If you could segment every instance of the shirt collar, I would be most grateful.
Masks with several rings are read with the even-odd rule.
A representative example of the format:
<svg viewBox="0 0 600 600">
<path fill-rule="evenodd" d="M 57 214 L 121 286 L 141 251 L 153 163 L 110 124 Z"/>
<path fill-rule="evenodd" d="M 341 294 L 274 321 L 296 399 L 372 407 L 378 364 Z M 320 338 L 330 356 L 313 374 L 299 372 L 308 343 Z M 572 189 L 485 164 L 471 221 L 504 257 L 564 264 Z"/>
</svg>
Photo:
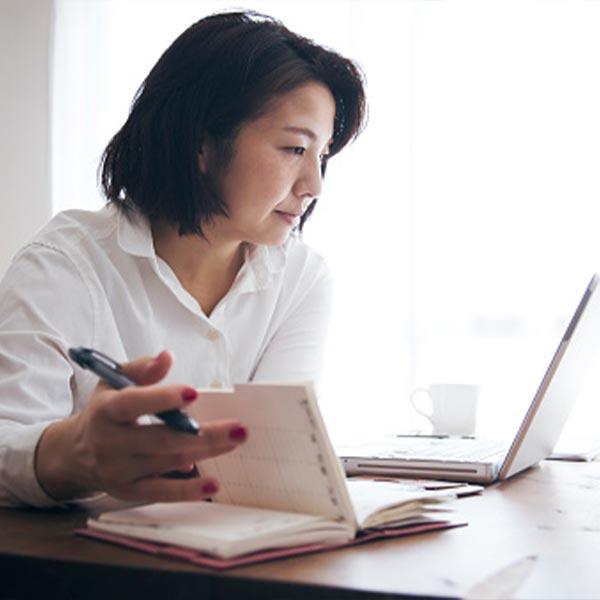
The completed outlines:
<svg viewBox="0 0 600 600">
<path fill-rule="evenodd" d="M 298 234 L 292 233 L 281 246 L 246 245 L 244 266 L 240 272 L 241 287 L 248 291 L 252 289 L 265 289 L 271 286 L 277 278 L 279 273 L 284 269 L 289 248 L 294 242 Z M 147 218 L 132 209 L 126 213 L 114 207 L 117 213 L 117 227 L 118 243 L 122 250 L 131 255 L 156 259 L 151 229 Z M 249 277 L 243 277 L 248 273 Z"/>
<path fill-rule="evenodd" d="M 245 262 L 239 275 L 248 274 L 245 280 L 248 290 L 252 287 L 257 290 L 265 289 L 273 285 L 284 268 L 286 263 L 288 251 L 290 246 L 293 242 L 295 235 L 291 234 L 288 238 L 282 245 L 278 246 L 248 245 L 246 249 Z"/>
<path fill-rule="evenodd" d="M 130 210 L 126 213 L 115 207 L 112 209 L 117 211 L 117 229 L 118 243 L 122 250 L 131 255 L 150 258 L 155 257 L 155 253 L 152 235 L 148 220 L 144 216 L 133 210 Z"/>
</svg>

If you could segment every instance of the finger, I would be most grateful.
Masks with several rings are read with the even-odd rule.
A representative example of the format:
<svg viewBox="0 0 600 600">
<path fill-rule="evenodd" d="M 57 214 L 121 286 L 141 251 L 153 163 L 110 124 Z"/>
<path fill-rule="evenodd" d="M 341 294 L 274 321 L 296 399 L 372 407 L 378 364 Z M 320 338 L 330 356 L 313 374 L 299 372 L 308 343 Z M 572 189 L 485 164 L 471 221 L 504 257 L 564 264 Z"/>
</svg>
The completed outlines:
<svg viewBox="0 0 600 600">
<path fill-rule="evenodd" d="M 145 479 L 163 476 L 166 474 L 175 472 L 188 473 L 196 468 L 192 457 L 181 454 L 180 455 L 146 456 L 133 456 L 112 467 L 103 473 L 104 487 L 123 487 Z"/>
<path fill-rule="evenodd" d="M 197 478 L 200 476 L 197 468 L 195 464 L 191 464 L 189 468 L 177 470 L 178 471 L 168 471 L 160 476 L 164 478 L 175 479 L 186 479 Z"/>
<path fill-rule="evenodd" d="M 110 420 L 119 423 L 134 423 L 139 416 L 158 413 L 164 411 L 183 408 L 195 400 L 198 395 L 197 391 L 189 386 L 177 385 L 150 386 L 130 387 L 111 393 L 107 401 L 98 409 L 103 411 Z"/>
<path fill-rule="evenodd" d="M 137 500 L 145 502 L 167 502 L 190 501 L 202 500 L 210 497 L 217 493 L 219 489 L 218 481 L 214 478 L 210 477 L 200 477 L 194 479 L 186 480 L 155 478 L 151 478 L 138 481 L 125 492 L 122 495 L 118 492 L 112 494 L 125 499 Z"/>
<path fill-rule="evenodd" d="M 128 427 L 116 430 L 117 435 L 111 435 L 110 444 L 105 453 L 108 459 L 103 462 L 104 466 L 100 476 L 103 482 L 102 489 L 115 486 L 119 482 L 118 487 L 122 488 L 126 485 L 145 478 L 162 475 L 174 471 L 186 471 L 196 462 L 230 452 L 243 442 L 247 435 L 245 427 L 234 421 L 209 422 L 205 428 L 206 436 L 192 436 L 175 432 L 162 425 L 139 426 L 135 428 Z M 118 461 L 113 457 L 121 457 Z"/>
<path fill-rule="evenodd" d="M 126 436 L 114 442 L 128 449 L 131 454 L 147 456 L 165 456 L 178 454 L 192 461 L 196 461 L 230 451 L 246 440 L 248 435 L 247 429 L 239 422 L 234 420 L 204 422 L 202 426 L 200 436 L 193 436 L 175 431 L 163 425 L 141 425 L 135 428 L 128 428 Z"/>
<path fill-rule="evenodd" d="M 154 357 L 143 357 L 120 365 L 125 375 L 140 385 L 144 386 L 156 383 L 162 380 L 171 368 L 173 360 L 172 356 L 168 351 L 164 350 Z"/>
<path fill-rule="evenodd" d="M 177 472 L 189 472 L 196 468 L 193 456 L 182 454 L 174 454 L 176 455 L 146 456 L 148 455 L 132 457 L 128 464 L 121 472 L 121 479 L 124 481 L 137 481 L 151 477 L 155 477 L 162 476 L 168 473 Z"/>
</svg>

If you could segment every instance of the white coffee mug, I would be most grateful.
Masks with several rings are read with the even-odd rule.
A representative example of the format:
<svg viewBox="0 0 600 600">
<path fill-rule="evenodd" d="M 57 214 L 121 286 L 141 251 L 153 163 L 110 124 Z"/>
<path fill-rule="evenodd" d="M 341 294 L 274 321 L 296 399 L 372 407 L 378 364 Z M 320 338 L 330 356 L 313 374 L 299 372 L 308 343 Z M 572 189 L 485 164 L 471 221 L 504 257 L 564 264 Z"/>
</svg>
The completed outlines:
<svg viewBox="0 0 600 600">
<path fill-rule="evenodd" d="M 472 435 L 475 431 L 478 395 L 479 389 L 478 385 L 462 384 L 434 384 L 426 388 L 417 388 L 411 393 L 410 400 L 412 405 L 417 412 L 428 419 L 432 425 L 434 434 L 462 435 Z M 430 408 L 425 408 L 425 403 L 420 399 L 425 399 Z"/>
</svg>

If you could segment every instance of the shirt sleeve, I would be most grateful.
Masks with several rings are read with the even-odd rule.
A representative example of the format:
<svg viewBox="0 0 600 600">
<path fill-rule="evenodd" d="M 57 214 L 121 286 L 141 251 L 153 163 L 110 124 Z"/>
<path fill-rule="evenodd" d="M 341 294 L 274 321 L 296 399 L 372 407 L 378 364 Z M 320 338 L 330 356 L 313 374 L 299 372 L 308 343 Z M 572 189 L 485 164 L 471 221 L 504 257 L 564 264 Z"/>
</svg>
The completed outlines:
<svg viewBox="0 0 600 600">
<path fill-rule="evenodd" d="M 37 480 L 34 468 L 35 450 L 41 434 L 49 424 L 69 416 L 75 411 L 74 398 L 78 385 L 67 352 L 70 345 L 92 345 L 94 336 L 94 314 L 90 293 L 79 270 L 71 258 L 56 249 L 35 243 L 26 248 L 15 259 L 0 284 L 0 505 L 7 506 L 25 504 L 41 507 L 53 506 L 58 504 L 44 492 Z"/>
<path fill-rule="evenodd" d="M 298 382 L 311 381 L 317 385 L 322 371 L 328 327 L 331 313 L 332 295 L 332 279 L 326 264 L 321 260 L 310 280 L 298 287 L 297 300 L 291 304 L 289 310 L 269 342 L 259 361 L 252 378 L 253 382 L 282 381 Z"/>
</svg>

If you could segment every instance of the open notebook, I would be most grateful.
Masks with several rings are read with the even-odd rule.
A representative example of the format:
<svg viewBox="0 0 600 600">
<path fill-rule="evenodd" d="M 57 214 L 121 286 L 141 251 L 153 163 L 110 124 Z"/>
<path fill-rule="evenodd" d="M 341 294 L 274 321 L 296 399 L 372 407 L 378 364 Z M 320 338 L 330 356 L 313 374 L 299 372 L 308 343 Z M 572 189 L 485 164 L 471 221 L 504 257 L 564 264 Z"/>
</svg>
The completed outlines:
<svg viewBox="0 0 600 600">
<path fill-rule="evenodd" d="M 378 474 L 423 477 L 481 483 L 487 483 L 508 478 L 550 456 L 555 448 L 572 407 L 592 367 L 600 362 L 600 295 L 597 291 L 599 277 L 595 274 L 590 280 L 533 399 L 512 441 L 508 443 L 469 437 L 461 438 L 446 436 L 397 436 L 372 443 L 351 445 L 337 448 L 347 474 Z"/>
<path fill-rule="evenodd" d="M 446 502 L 455 496 L 447 490 L 425 490 L 420 487 L 381 481 L 346 481 L 342 467 L 334 452 L 322 419 L 311 384 L 243 384 L 226 391 L 202 390 L 190 413 L 199 421 L 230 418 L 237 418 L 249 428 L 249 439 L 231 453 L 203 461 L 197 466 L 203 474 L 214 476 L 219 480 L 220 488 L 212 503 L 202 502 L 152 505 L 107 512 L 88 520 L 88 528 L 80 533 L 147 551 L 170 555 L 217 568 L 354 543 L 377 537 L 397 536 L 455 526 L 448 518 Z"/>
</svg>

